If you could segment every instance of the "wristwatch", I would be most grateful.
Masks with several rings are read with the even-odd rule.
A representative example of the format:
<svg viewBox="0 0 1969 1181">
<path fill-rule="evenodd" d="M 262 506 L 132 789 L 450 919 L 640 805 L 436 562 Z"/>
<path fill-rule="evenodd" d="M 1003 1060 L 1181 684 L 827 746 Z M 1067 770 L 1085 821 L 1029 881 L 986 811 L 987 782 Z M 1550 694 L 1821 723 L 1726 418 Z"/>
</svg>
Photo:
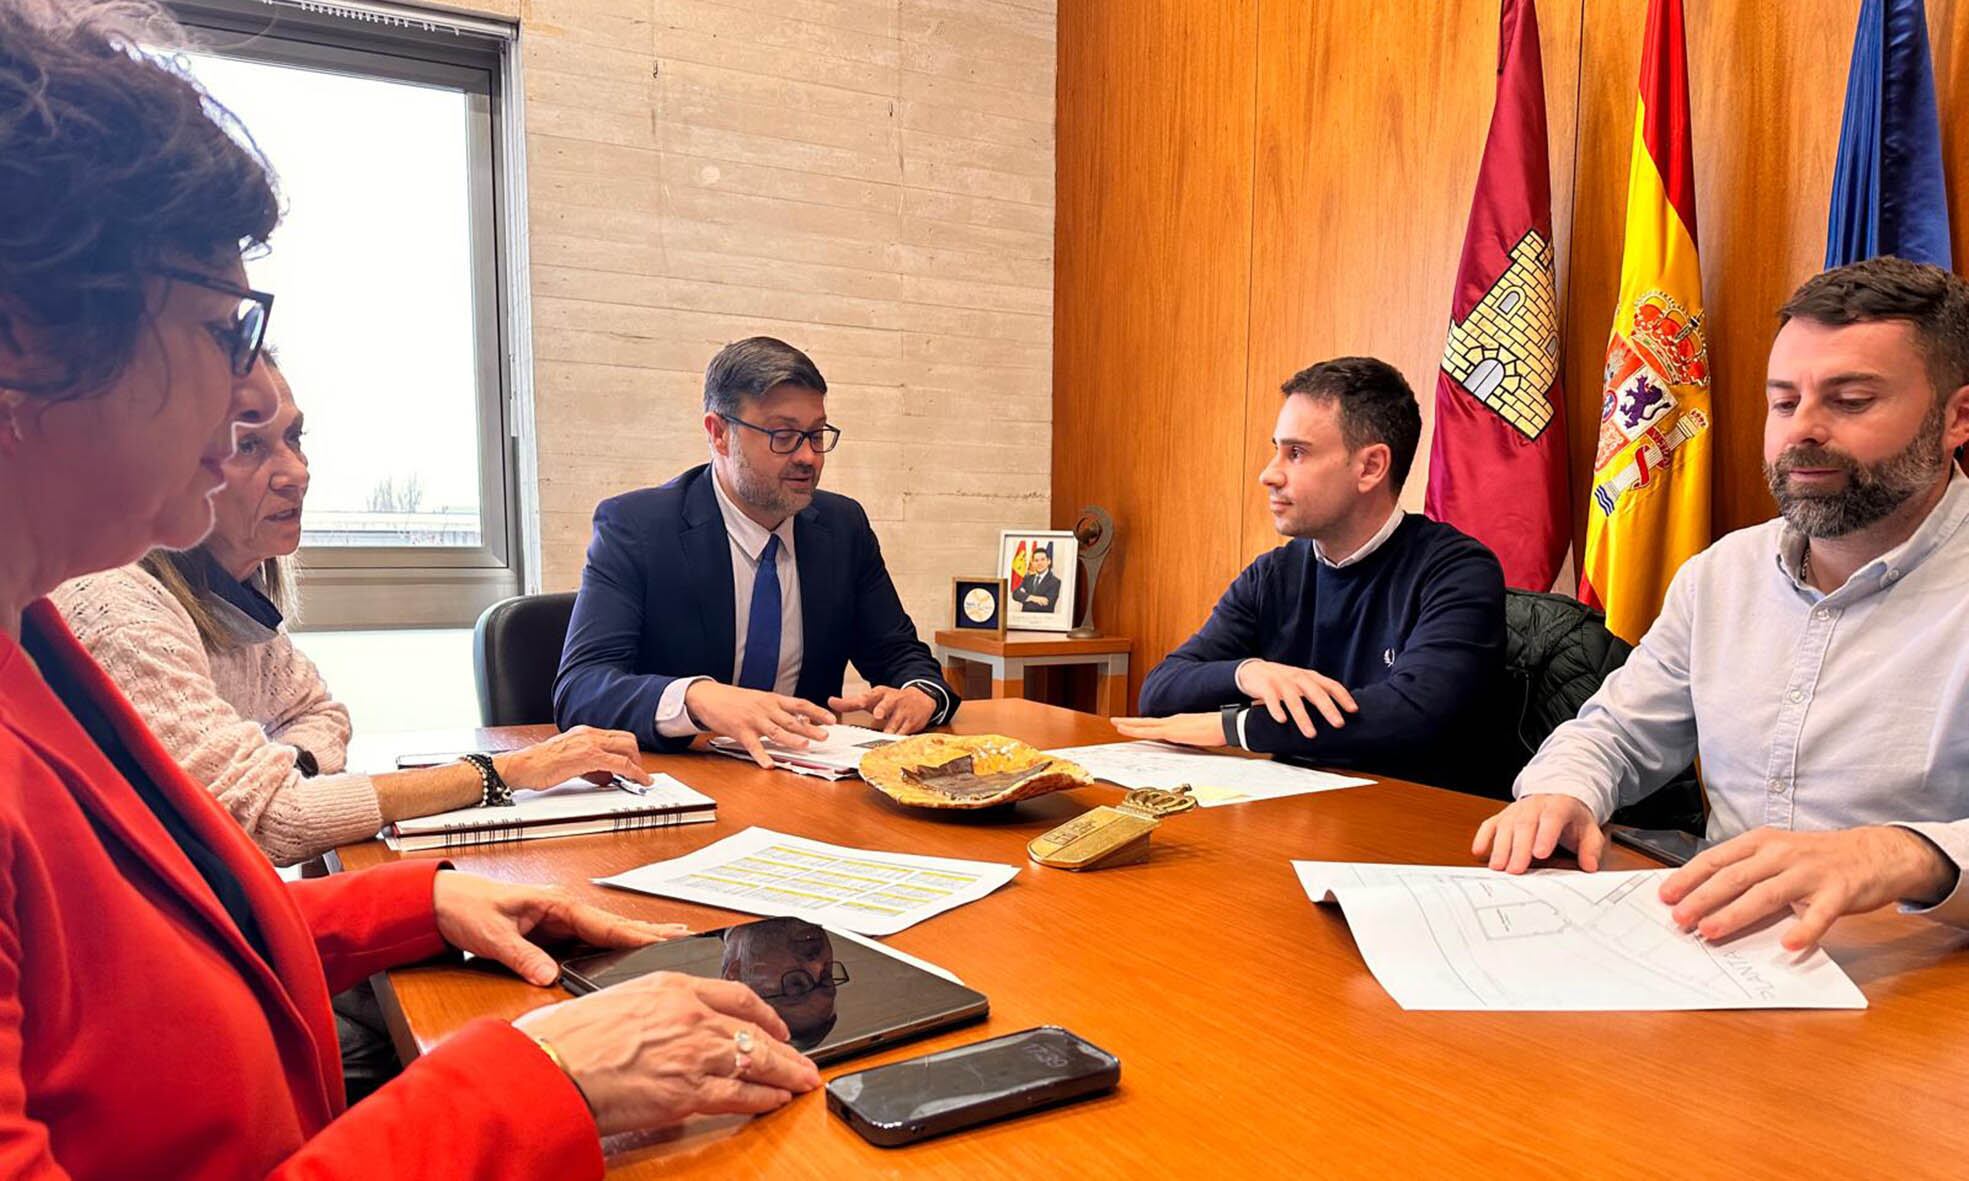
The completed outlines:
<svg viewBox="0 0 1969 1181">
<path fill-rule="evenodd" d="M 478 771 L 482 785 L 482 795 L 478 807 L 509 806 L 513 805 L 513 793 L 498 772 L 491 756 L 483 753 L 470 753 L 462 756 L 462 760 L 470 764 Z"/>
<path fill-rule="evenodd" d="M 1242 749 L 1242 744 L 1239 733 L 1239 720 L 1247 706 L 1239 704 L 1227 704 L 1220 707 L 1220 715 L 1226 746 Z"/>
</svg>

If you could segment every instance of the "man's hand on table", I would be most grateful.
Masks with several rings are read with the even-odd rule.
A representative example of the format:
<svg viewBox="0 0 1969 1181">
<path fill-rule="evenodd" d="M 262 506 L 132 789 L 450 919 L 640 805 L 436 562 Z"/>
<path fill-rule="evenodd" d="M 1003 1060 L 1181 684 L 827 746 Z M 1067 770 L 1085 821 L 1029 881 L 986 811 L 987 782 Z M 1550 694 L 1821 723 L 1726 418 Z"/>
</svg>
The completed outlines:
<svg viewBox="0 0 1969 1181">
<path fill-rule="evenodd" d="M 433 897 L 439 934 L 454 948 L 501 962 L 533 985 L 550 986 L 560 974 L 556 962 L 532 939 L 575 940 L 598 948 L 632 948 L 689 934 L 685 925 L 650 923 L 625 917 L 573 900 L 556 887 L 510 884 L 447 869 L 434 875 Z"/>
<path fill-rule="evenodd" d="M 1482 822 L 1472 843 L 1472 855 L 1488 859 L 1489 868 L 1515 874 L 1524 873 L 1534 861 L 1551 858 L 1561 845 L 1574 849 L 1580 869 L 1591 872 L 1598 869 L 1607 839 L 1589 806 L 1572 796 L 1553 793 L 1528 794 Z"/>
<path fill-rule="evenodd" d="M 1119 717 L 1111 719 L 1113 726 L 1124 735 L 1132 738 L 1167 742 L 1196 747 L 1216 747 L 1225 745 L 1225 735 L 1220 715 L 1214 712 L 1181 714 L 1158 718 L 1140 717 Z"/>
<path fill-rule="evenodd" d="M 837 715 L 864 710 L 871 713 L 877 726 L 885 733 L 907 735 L 919 734 L 928 724 L 939 706 L 930 694 L 917 687 L 896 688 L 877 685 L 853 696 L 836 696 L 829 699 L 829 706 Z"/>
<path fill-rule="evenodd" d="M 1954 889 L 1958 869 L 1938 847 L 1914 831 L 1888 826 L 1870 826 L 1830 832 L 1793 832 L 1767 828 L 1754 829 L 1702 852 L 1664 881 L 1658 894 L 1679 926 L 1712 940 L 1723 939 L 1767 917 L 1789 909 L 1802 917 L 1782 937 L 1786 949 L 1803 952 L 1817 945 L 1837 919 L 1905 900 L 1932 905 Z"/>
<path fill-rule="evenodd" d="M 825 726 L 835 722 L 834 715 L 805 699 L 728 685 L 705 678 L 690 685 L 685 694 L 685 707 L 691 719 L 702 731 L 736 740 L 762 769 L 774 766 L 764 744 L 768 740 L 787 749 L 802 749 L 812 741 L 826 740 Z"/>
</svg>

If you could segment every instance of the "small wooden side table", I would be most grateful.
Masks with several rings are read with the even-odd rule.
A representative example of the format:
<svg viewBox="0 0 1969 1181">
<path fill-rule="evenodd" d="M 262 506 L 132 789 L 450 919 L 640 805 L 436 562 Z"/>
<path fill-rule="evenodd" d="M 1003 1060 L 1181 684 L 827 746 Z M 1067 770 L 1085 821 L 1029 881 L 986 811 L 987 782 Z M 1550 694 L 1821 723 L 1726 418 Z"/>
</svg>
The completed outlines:
<svg viewBox="0 0 1969 1181">
<path fill-rule="evenodd" d="M 988 666 L 991 677 L 991 698 L 1024 698 L 1027 668 L 1068 665 L 1096 665 L 1096 712 L 1105 717 L 1129 712 L 1129 665 L 1133 641 L 1127 637 L 1107 635 L 1089 639 L 1072 639 L 1062 633 L 1008 630 L 1002 638 L 990 633 L 955 629 L 938 629 L 934 635 L 933 652 L 944 667 L 946 678 L 958 687 L 964 685 L 967 662 Z"/>
</svg>

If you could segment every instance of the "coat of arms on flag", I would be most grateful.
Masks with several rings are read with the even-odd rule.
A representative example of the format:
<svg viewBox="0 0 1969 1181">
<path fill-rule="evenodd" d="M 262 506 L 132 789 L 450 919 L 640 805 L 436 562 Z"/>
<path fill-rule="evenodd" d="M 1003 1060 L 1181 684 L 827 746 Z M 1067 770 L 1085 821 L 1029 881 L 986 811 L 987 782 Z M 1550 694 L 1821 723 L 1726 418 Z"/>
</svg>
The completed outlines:
<svg viewBox="0 0 1969 1181">
<path fill-rule="evenodd" d="M 1675 450 L 1706 429 L 1710 422 L 1700 408 L 1685 403 L 1675 390 L 1707 390 L 1709 379 L 1706 343 L 1700 313 L 1690 313 L 1664 291 L 1650 290 L 1636 303 L 1631 334 L 1614 333 L 1610 339 L 1604 375 L 1600 433 L 1594 463 L 1595 472 L 1609 473 L 1594 485 L 1594 506 L 1604 515 L 1612 515 L 1624 493 L 1635 487 L 1647 487 L 1673 463 Z M 1622 450 L 1634 444 L 1624 463 L 1609 467 Z"/>
</svg>

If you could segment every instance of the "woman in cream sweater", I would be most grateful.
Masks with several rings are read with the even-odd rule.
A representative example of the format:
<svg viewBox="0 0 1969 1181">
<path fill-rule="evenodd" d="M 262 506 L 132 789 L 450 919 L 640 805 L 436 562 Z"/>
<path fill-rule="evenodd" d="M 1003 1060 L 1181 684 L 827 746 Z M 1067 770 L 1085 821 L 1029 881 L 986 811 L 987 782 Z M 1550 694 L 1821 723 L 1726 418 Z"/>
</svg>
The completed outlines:
<svg viewBox="0 0 1969 1181">
<path fill-rule="evenodd" d="M 274 360 L 262 358 L 250 378 L 278 397 L 278 411 L 266 422 L 240 429 L 235 455 L 225 463 L 226 485 L 213 499 L 215 530 L 189 552 L 153 551 L 136 564 L 68 581 L 50 596 L 76 636 L 106 670 L 178 762 L 213 793 L 277 865 L 294 865 L 343 844 L 372 837 L 388 822 L 480 803 L 488 788 L 477 769 L 466 763 L 370 776 L 345 771 L 350 717 L 282 626 L 294 588 L 287 560 L 300 546 L 302 509 L 309 482 L 302 415 Z M 512 789 L 547 787 L 581 774 L 616 774 L 647 783 L 633 735 L 579 726 L 531 748 L 493 756 L 494 771 Z"/>
</svg>

